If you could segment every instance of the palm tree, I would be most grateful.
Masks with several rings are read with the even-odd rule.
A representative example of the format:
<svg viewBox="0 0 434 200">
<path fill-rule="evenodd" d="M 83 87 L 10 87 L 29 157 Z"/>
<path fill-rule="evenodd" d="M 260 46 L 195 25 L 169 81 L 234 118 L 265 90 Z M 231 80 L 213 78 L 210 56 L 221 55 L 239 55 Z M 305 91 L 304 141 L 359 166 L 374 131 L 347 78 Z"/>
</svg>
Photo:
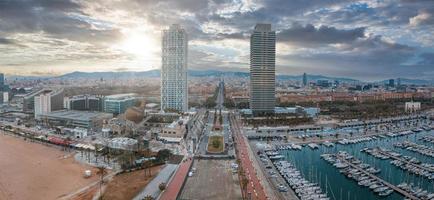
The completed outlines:
<svg viewBox="0 0 434 200">
<path fill-rule="evenodd" d="M 144 174 L 146 178 L 146 176 L 150 177 L 152 173 L 151 174 L 151 169 L 152 163 L 149 161 L 144 161 L 142 164 L 143 169 L 144 167 Z"/>
<path fill-rule="evenodd" d="M 238 172 L 239 172 L 240 181 L 241 185 L 242 196 L 245 197 L 246 197 L 247 190 L 247 186 L 249 182 L 249 181 L 245 175 L 245 173 L 242 167 L 240 167 Z"/>
<path fill-rule="evenodd" d="M 97 167 L 98 171 L 99 176 L 100 174 L 99 189 L 100 199 L 102 200 L 103 198 L 102 190 L 102 186 L 104 179 L 105 174 L 107 173 L 105 167 L 103 166 L 99 166 Z"/>
</svg>

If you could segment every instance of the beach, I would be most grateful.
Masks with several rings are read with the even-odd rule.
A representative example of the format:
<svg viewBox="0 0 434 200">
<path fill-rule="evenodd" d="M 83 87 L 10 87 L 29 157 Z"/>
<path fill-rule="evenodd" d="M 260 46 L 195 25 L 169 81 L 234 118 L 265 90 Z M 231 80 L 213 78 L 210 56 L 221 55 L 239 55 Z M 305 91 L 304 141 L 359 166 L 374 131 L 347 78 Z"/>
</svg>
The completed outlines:
<svg viewBox="0 0 434 200">
<path fill-rule="evenodd" d="M 58 199 L 98 180 L 95 169 L 90 166 L 83 165 L 75 161 L 72 155 L 73 152 L 66 152 L 57 147 L 47 145 L 34 142 L 26 141 L 23 138 L 6 135 L 0 131 L 0 199 L 17 200 L 31 199 L 36 200 Z M 89 178 L 83 178 L 83 172 L 88 169 L 93 171 L 93 176 Z"/>
</svg>

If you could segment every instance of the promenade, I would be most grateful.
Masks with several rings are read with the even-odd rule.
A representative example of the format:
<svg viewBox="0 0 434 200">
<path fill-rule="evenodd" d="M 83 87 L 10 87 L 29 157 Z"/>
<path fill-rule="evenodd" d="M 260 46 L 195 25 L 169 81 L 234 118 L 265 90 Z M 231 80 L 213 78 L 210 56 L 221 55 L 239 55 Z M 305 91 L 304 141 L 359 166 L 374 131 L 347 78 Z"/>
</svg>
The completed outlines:
<svg viewBox="0 0 434 200">
<path fill-rule="evenodd" d="M 261 182 L 258 176 L 256 169 L 254 168 L 252 159 L 256 159 L 249 156 L 247 139 L 242 134 L 239 125 L 234 118 L 231 118 L 232 132 L 234 135 L 236 146 L 238 159 L 240 159 L 241 163 L 241 168 L 243 168 L 245 175 L 248 180 L 247 189 L 247 194 L 244 194 L 246 199 L 258 200 L 262 200 L 269 199 L 266 193 L 264 188 L 261 184 Z"/>
<path fill-rule="evenodd" d="M 180 193 L 191 166 L 193 162 L 193 158 L 187 158 L 185 161 L 181 162 L 177 170 L 170 181 L 165 190 L 161 195 L 159 199 L 164 200 L 172 200 L 177 199 L 177 198 Z"/>
</svg>

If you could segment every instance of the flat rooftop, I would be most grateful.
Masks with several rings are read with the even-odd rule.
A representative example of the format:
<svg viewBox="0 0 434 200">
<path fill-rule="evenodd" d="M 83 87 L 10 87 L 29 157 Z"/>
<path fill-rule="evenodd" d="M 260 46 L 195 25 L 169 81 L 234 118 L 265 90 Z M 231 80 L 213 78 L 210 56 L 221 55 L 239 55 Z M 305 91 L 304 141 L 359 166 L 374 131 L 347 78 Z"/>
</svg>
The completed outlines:
<svg viewBox="0 0 434 200">
<path fill-rule="evenodd" d="M 137 94 L 133 93 L 127 93 L 123 94 L 118 94 L 106 96 L 106 99 L 112 99 L 119 100 L 131 98 L 136 97 Z"/>
<path fill-rule="evenodd" d="M 72 120 L 83 121 L 88 121 L 94 118 L 101 117 L 106 117 L 108 118 L 113 116 L 113 115 L 109 113 L 99 112 L 86 111 L 66 110 L 63 110 L 59 111 L 55 111 L 45 114 L 40 115 L 43 117 L 59 118 Z"/>
</svg>

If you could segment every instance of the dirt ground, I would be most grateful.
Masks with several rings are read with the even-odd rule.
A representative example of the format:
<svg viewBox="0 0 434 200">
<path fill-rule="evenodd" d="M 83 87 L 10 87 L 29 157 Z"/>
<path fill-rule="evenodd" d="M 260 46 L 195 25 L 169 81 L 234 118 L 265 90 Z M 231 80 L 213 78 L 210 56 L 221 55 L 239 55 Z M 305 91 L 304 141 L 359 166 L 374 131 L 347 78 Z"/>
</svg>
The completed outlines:
<svg viewBox="0 0 434 200">
<path fill-rule="evenodd" d="M 0 199 L 17 200 L 27 199 L 38 200 L 57 199 L 67 194 L 75 191 L 99 179 L 95 175 L 90 178 L 83 178 L 83 174 L 85 170 L 90 169 L 95 171 L 92 167 L 80 164 L 71 157 L 71 152 L 65 152 L 55 147 L 47 146 L 42 144 L 25 141 L 21 138 L 5 135 L 0 131 Z"/>
<path fill-rule="evenodd" d="M 87 190 L 81 193 L 80 193 L 72 198 L 72 200 L 92 200 L 95 194 L 98 192 L 99 188 L 99 184 L 94 185 L 96 186 L 91 187 Z"/>
<path fill-rule="evenodd" d="M 108 184 L 105 192 L 102 199 L 119 200 L 132 199 L 156 176 L 161 169 L 162 166 L 156 166 L 151 168 L 151 176 L 148 174 L 145 175 L 145 170 L 140 170 L 129 173 L 126 173 L 115 176 L 112 181 Z"/>
</svg>

